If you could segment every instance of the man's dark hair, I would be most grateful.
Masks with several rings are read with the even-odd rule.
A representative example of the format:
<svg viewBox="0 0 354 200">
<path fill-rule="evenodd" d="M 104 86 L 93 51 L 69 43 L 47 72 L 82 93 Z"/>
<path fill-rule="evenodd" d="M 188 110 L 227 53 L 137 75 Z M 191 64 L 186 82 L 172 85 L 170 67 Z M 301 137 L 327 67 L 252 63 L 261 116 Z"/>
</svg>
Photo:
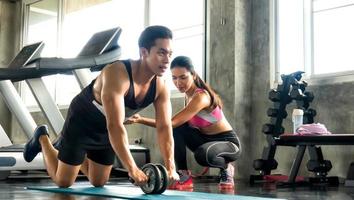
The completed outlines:
<svg viewBox="0 0 354 200">
<path fill-rule="evenodd" d="M 155 45 L 155 40 L 158 39 L 171 39 L 173 38 L 172 31 L 168 28 L 164 26 L 160 26 L 156 25 L 157 26 L 150 26 L 145 29 L 141 34 L 139 38 L 138 45 L 139 43 L 139 48 L 143 47 L 147 49 L 148 50 L 150 50 L 151 47 Z"/>
</svg>

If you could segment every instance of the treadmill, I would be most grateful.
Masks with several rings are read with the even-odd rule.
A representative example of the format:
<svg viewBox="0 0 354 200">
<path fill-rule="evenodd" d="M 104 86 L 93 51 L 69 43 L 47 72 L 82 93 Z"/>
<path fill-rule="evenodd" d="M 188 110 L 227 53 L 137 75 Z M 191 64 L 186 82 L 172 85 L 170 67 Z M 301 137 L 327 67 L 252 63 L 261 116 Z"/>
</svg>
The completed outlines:
<svg viewBox="0 0 354 200">
<path fill-rule="evenodd" d="M 31 73 L 26 73 L 26 82 L 30 88 L 37 102 L 52 128 L 57 135 L 59 135 L 64 124 L 64 119 L 53 99 L 51 97 L 41 77 L 45 75 L 55 74 L 59 73 L 64 74 L 74 74 L 82 90 L 92 81 L 91 71 L 99 71 L 106 65 L 119 59 L 121 53 L 118 41 L 122 30 L 119 27 L 95 33 L 89 40 L 76 58 L 69 59 L 57 58 L 38 58 L 33 62 L 25 66 L 20 67 L 19 65 L 13 67 L 14 68 L 20 71 L 27 70 L 32 70 Z M 150 162 L 150 153 L 148 148 L 136 145 L 130 145 L 130 150 L 138 166 L 142 167 L 146 163 Z M 114 167 L 116 169 L 122 169 L 123 167 L 118 158 Z M 0 78 L 1 76 L 1 69 L 0 71 Z M 20 76 L 15 79 L 18 80 Z M 84 60 L 92 59 L 88 61 Z"/>
<path fill-rule="evenodd" d="M 5 132 L 0 125 L 0 180 L 5 179 L 9 176 L 12 170 L 44 170 L 45 168 L 43 160 L 41 155 L 37 156 L 31 163 L 27 163 L 23 158 L 23 153 L 24 144 L 13 145 Z M 25 133 L 28 138 L 32 137 L 34 131 L 37 126 L 31 115 L 24 104 L 15 87 L 10 80 L 5 79 L 0 79 L 0 92 L 12 114 L 14 114 Z M 38 57 L 41 52 L 43 48 L 43 44 L 44 43 L 40 42 L 35 44 L 29 45 L 24 47 L 12 61 L 9 65 L 9 67 L 14 65 L 19 66 L 23 66 L 27 64 Z"/>
</svg>

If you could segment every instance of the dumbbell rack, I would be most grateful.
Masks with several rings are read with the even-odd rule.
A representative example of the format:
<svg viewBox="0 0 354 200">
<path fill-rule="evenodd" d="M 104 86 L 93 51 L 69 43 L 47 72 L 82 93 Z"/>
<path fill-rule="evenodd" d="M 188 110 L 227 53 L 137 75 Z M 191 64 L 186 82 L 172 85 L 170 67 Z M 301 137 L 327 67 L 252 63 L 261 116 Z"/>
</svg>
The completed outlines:
<svg viewBox="0 0 354 200">
<path fill-rule="evenodd" d="M 284 128 L 282 125 L 283 121 L 288 115 L 286 109 L 287 105 L 294 101 L 296 102 L 296 108 L 304 110 L 303 123 L 306 124 L 314 123 L 314 116 L 316 116 L 316 110 L 309 107 L 314 98 L 313 92 L 304 91 L 308 85 L 306 81 L 301 80 L 303 72 L 299 71 L 288 75 L 281 75 L 282 83 L 278 85 L 276 89 L 269 90 L 269 99 L 273 102 L 273 106 L 267 110 L 267 114 L 270 118 L 269 123 L 264 124 L 261 131 L 266 134 L 267 144 L 263 149 L 262 158 L 254 160 L 253 165 L 255 170 L 259 171 L 259 175 L 250 175 L 250 183 L 252 184 L 259 181 L 264 182 L 264 177 L 267 175 L 271 175 L 271 170 L 275 170 L 279 163 L 274 159 L 277 147 L 276 139 L 284 133 Z M 332 167 L 331 162 L 323 159 L 321 148 L 318 146 L 308 146 L 310 159 L 307 164 L 308 170 L 315 173 L 315 177 L 310 178 L 309 181 L 313 183 L 318 183 L 328 181 L 326 177 L 327 173 Z"/>
</svg>

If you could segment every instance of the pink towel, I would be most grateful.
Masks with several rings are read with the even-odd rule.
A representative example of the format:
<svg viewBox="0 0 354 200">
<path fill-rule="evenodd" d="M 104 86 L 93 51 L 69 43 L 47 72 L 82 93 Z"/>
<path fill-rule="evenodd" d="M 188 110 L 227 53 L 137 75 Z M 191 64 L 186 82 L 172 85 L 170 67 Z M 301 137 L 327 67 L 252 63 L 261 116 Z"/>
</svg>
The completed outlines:
<svg viewBox="0 0 354 200">
<path fill-rule="evenodd" d="M 295 135 L 327 135 L 331 134 L 323 124 L 318 123 L 315 123 L 311 124 L 306 124 L 302 125 L 298 128 L 297 129 Z"/>
</svg>

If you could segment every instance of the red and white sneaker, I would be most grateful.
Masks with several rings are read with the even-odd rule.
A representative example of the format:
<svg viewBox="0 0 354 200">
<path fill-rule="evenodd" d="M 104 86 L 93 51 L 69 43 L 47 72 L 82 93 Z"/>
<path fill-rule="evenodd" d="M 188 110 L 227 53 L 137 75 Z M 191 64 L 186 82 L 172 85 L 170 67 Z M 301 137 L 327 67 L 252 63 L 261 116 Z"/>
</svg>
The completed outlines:
<svg viewBox="0 0 354 200">
<path fill-rule="evenodd" d="M 220 176 L 219 189 L 230 189 L 234 188 L 234 166 L 230 163 L 229 162 L 227 169 L 221 169 L 220 172 Z"/>
<path fill-rule="evenodd" d="M 178 170 L 177 174 L 178 173 L 180 177 L 180 180 L 175 182 L 167 188 L 170 189 L 181 190 L 192 189 L 193 187 L 193 180 L 191 174 L 192 173 L 188 170 Z"/>
</svg>

